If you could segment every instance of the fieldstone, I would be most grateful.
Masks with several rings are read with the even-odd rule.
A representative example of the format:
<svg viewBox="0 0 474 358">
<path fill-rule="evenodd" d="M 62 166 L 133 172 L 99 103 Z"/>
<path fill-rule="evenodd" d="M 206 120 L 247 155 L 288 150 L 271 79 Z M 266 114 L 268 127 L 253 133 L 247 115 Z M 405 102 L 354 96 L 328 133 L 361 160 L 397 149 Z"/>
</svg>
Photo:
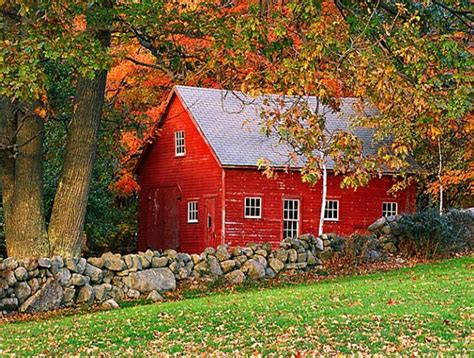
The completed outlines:
<svg viewBox="0 0 474 358">
<path fill-rule="evenodd" d="M 45 284 L 33 295 L 26 300 L 20 307 L 20 312 L 32 313 L 42 311 L 47 311 L 59 308 L 63 299 L 64 291 L 57 279 L 52 278 L 48 278 Z"/>
<path fill-rule="evenodd" d="M 151 264 L 153 268 L 166 267 L 168 264 L 168 258 L 163 256 L 164 257 L 153 257 L 152 262 Z"/>
<path fill-rule="evenodd" d="M 269 260 L 269 266 L 275 273 L 279 273 L 280 271 L 284 269 L 284 263 L 280 260 L 276 258 L 273 258 Z"/>
<path fill-rule="evenodd" d="M 56 255 L 52 257 L 51 262 L 55 264 L 58 268 L 58 269 L 64 267 L 64 261 L 63 257 L 59 256 L 60 255 Z"/>
<path fill-rule="evenodd" d="M 381 254 L 381 253 L 376 250 L 369 250 L 365 255 L 365 260 L 369 262 L 374 262 L 380 259 L 382 255 Z"/>
<path fill-rule="evenodd" d="M 260 249 L 259 249 L 255 251 L 255 255 L 259 255 L 263 257 L 267 257 L 268 254 L 266 250 Z"/>
<path fill-rule="evenodd" d="M 154 290 L 150 292 L 147 297 L 147 300 L 154 302 L 156 302 L 163 301 L 164 299 L 161 295 L 160 293 L 155 290 Z"/>
<path fill-rule="evenodd" d="M 94 291 L 91 285 L 87 284 L 80 288 L 76 298 L 76 303 L 81 304 L 92 304 L 94 300 Z"/>
<path fill-rule="evenodd" d="M 84 274 L 85 275 L 89 277 L 90 277 L 90 281 L 93 283 L 99 283 L 102 281 L 103 277 L 103 275 L 102 270 L 88 263 L 87 263 L 85 267 Z"/>
<path fill-rule="evenodd" d="M 286 264 L 286 267 L 288 270 L 293 269 L 297 269 L 297 270 L 306 268 L 307 266 L 307 262 L 301 262 L 299 263 L 290 263 Z"/>
<path fill-rule="evenodd" d="M 103 283 L 111 283 L 113 278 L 114 278 L 114 273 L 111 271 L 107 269 L 102 269 L 103 279 L 102 278 Z"/>
<path fill-rule="evenodd" d="M 6 298 L 0 299 L 0 311 L 4 310 L 7 311 L 11 311 L 16 310 L 19 304 L 19 302 L 17 298 L 15 297 L 11 297 L 13 298 Z"/>
<path fill-rule="evenodd" d="M 74 304 L 74 299 L 76 291 L 74 287 L 66 287 L 65 289 L 64 287 L 64 292 L 62 302 L 61 304 L 65 306 L 70 306 Z"/>
<path fill-rule="evenodd" d="M 110 252 L 106 252 L 108 253 L 105 253 L 101 256 L 104 261 L 104 267 L 112 271 L 121 271 L 126 269 L 126 265 L 125 264 L 121 258 L 120 254 L 113 254 Z M 142 265 L 143 267 L 143 263 L 142 261 Z"/>
<path fill-rule="evenodd" d="M 175 261 L 173 261 L 168 267 L 173 273 L 177 273 L 179 269 L 179 266 L 177 262 Z"/>
<path fill-rule="evenodd" d="M 274 252 L 274 257 L 284 263 L 287 261 L 288 257 L 288 251 L 284 249 L 279 249 Z"/>
<path fill-rule="evenodd" d="M 155 252 L 153 250 L 149 249 L 144 253 L 141 255 L 144 256 L 150 263 L 151 265 L 151 261 L 154 256 L 155 256 Z"/>
<path fill-rule="evenodd" d="M 307 256 L 306 252 L 302 253 L 299 253 L 297 258 L 297 262 L 306 262 L 307 260 Z"/>
<path fill-rule="evenodd" d="M 118 303 L 113 299 L 109 299 L 103 303 L 103 306 L 107 308 L 114 309 L 119 309 L 120 307 Z"/>
<path fill-rule="evenodd" d="M 20 266 L 14 270 L 14 274 L 17 281 L 23 281 L 27 280 L 28 276 L 28 272 L 25 267 Z"/>
<path fill-rule="evenodd" d="M 51 266 L 51 260 L 47 258 L 39 258 L 38 261 L 38 266 L 41 268 L 50 268 Z"/>
<path fill-rule="evenodd" d="M 219 245 L 218 247 L 215 255 L 218 260 L 222 262 L 223 261 L 227 260 L 230 258 L 230 254 L 229 254 L 227 245 Z"/>
<path fill-rule="evenodd" d="M 234 271 L 227 273 L 224 277 L 226 281 L 232 284 L 240 284 L 244 282 L 245 280 L 245 274 L 240 270 L 234 270 Z"/>
<path fill-rule="evenodd" d="M 29 272 L 29 277 L 38 277 L 39 275 L 39 269 L 35 269 L 31 271 L 27 271 Z"/>
<path fill-rule="evenodd" d="M 139 260 L 142 267 L 142 269 L 148 269 L 151 265 L 151 261 L 143 254 L 137 256 Z"/>
<path fill-rule="evenodd" d="M 76 273 L 78 272 L 78 268 L 77 267 L 76 262 L 73 258 L 69 257 L 67 258 L 65 258 L 64 263 L 66 267 L 67 268 L 74 273 L 74 272 Z"/>
<path fill-rule="evenodd" d="M 293 263 L 297 261 L 297 259 L 298 255 L 296 250 L 294 249 L 289 249 L 288 252 L 288 261 L 291 263 Z"/>
<path fill-rule="evenodd" d="M 255 252 L 257 250 L 258 250 L 260 245 L 256 243 L 248 243 L 246 246 L 251 249 Z"/>
<path fill-rule="evenodd" d="M 125 294 L 122 288 L 116 286 L 112 286 L 112 290 L 109 293 L 109 295 L 112 299 L 117 300 L 123 300 L 125 296 Z"/>
<path fill-rule="evenodd" d="M 3 262 L 4 267 L 5 265 L 5 269 L 14 270 L 19 266 L 18 262 L 12 257 L 8 257 L 10 258 L 6 258 Z"/>
<path fill-rule="evenodd" d="M 221 262 L 221 265 L 223 273 L 227 273 L 233 270 L 236 266 L 236 261 L 234 260 L 226 260 Z"/>
<path fill-rule="evenodd" d="M 267 242 L 264 242 L 261 246 L 263 250 L 265 250 L 269 255 L 272 251 L 272 247 L 271 243 Z"/>
<path fill-rule="evenodd" d="M 38 265 L 38 260 L 34 258 L 29 258 L 31 259 L 26 259 L 24 262 L 24 266 L 28 271 L 32 271 L 36 269 L 37 269 Z"/>
<path fill-rule="evenodd" d="M 2 273 L 4 279 L 5 279 L 9 286 L 14 286 L 17 281 L 14 273 L 15 272 L 10 269 L 8 269 L 4 271 L 3 274 Z"/>
<path fill-rule="evenodd" d="M 8 289 L 9 286 L 7 281 L 5 279 L 1 278 L 0 279 L 0 290 L 4 290 Z"/>
<path fill-rule="evenodd" d="M 89 257 L 87 260 L 88 263 L 100 269 L 102 269 L 104 265 L 104 259 L 101 257 Z"/>
<path fill-rule="evenodd" d="M 114 274 L 121 277 L 125 276 L 128 276 L 129 272 L 129 270 L 125 269 L 126 270 L 119 271 Z"/>
<path fill-rule="evenodd" d="M 200 275 L 205 275 L 209 273 L 210 271 L 209 265 L 208 262 L 204 261 L 199 262 L 201 263 L 196 264 L 194 268 L 195 272 L 199 274 Z"/>
<path fill-rule="evenodd" d="M 210 273 L 215 276 L 219 276 L 223 274 L 219 261 L 216 257 L 212 256 L 208 256 L 207 261 L 208 261 Z"/>
<path fill-rule="evenodd" d="M 125 285 L 142 293 L 147 293 L 156 290 L 162 292 L 166 291 L 175 290 L 176 286 L 176 280 L 174 275 L 170 269 L 166 268 L 153 268 L 142 271 L 130 273 L 130 275 L 122 279 Z"/>
<path fill-rule="evenodd" d="M 256 255 L 255 254 L 254 259 L 261 263 L 264 267 L 267 267 L 268 263 L 265 257 L 264 257 L 260 255 Z"/>
<path fill-rule="evenodd" d="M 112 289 L 112 285 L 110 284 L 100 284 L 102 285 L 97 285 L 93 286 L 94 294 L 94 299 L 99 302 L 104 300 L 106 298 L 107 292 L 111 290 Z"/>
<path fill-rule="evenodd" d="M 369 232 L 375 232 L 377 231 L 387 224 L 387 219 L 384 217 L 382 217 L 378 219 L 367 228 Z"/>
<path fill-rule="evenodd" d="M 315 240 L 315 246 L 317 250 L 322 251 L 324 250 L 324 244 L 323 240 L 319 237 L 318 236 Z"/>
<path fill-rule="evenodd" d="M 25 282 L 20 282 L 15 285 L 14 290 L 15 294 L 18 299 L 20 303 L 22 302 L 32 294 L 31 289 L 29 285 Z"/>
<path fill-rule="evenodd" d="M 172 249 L 168 249 L 163 252 L 163 255 L 167 256 L 171 259 L 173 260 L 177 258 L 177 251 Z"/>
<path fill-rule="evenodd" d="M 133 289 L 129 289 L 127 292 L 127 297 L 131 299 L 138 299 L 140 296 L 140 292 L 137 290 Z"/>
<path fill-rule="evenodd" d="M 392 230 L 390 225 L 386 225 L 385 226 L 384 225 L 380 231 L 384 234 L 387 235 L 391 234 Z"/>
<path fill-rule="evenodd" d="M 213 247 L 209 247 L 205 249 L 203 253 L 205 253 L 207 255 L 213 255 L 217 252 L 216 251 Z"/>
<path fill-rule="evenodd" d="M 189 270 L 185 267 L 180 267 L 177 273 L 175 273 L 175 277 L 179 280 L 182 280 L 187 278 L 190 274 L 190 270 L 188 271 Z"/>
<path fill-rule="evenodd" d="M 280 248 L 286 250 L 290 249 L 291 247 L 291 243 L 288 242 L 287 239 L 285 239 L 281 242 L 280 243 Z"/>
<path fill-rule="evenodd" d="M 192 260 L 195 265 L 199 263 L 200 261 L 201 263 L 201 260 L 200 255 L 194 254 L 192 254 L 191 257 Z"/>
<path fill-rule="evenodd" d="M 73 273 L 71 277 L 71 283 L 75 286 L 83 286 L 86 284 L 86 280 L 85 276 L 82 275 L 77 273 Z"/>
<path fill-rule="evenodd" d="M 241 249 L 243 250 L 242 251 L 244 255 L 248 257 L 252 257 L 254 253 L 254 251 L 249 247 L 245 247 Z"/>
<path fill-rule="evenodd" d="M 267 277 L 272 278 L 276 277 L 277 274 L 276 273 L 272 268 L 268 267 L 265 269 L 265 273 Z"/>
<path fill-rule="evenodd" d="M 39 282 L 37 278 L 33 278 L 29 280 L 28 279 L 28 283 L 32 291 L 32 293 L 36 293 L 39 290 L 40 286 Z"/>
<path fill-rule="evenodd" d="M 242 271 L 247 273 L 248 276 L 253 279 L 259 279 L 264 277 L 265 275 L 265 267 L 258 261 L 253 259 L 249 259 L 243 266 Z"/>
<path fill-rule="evenodd" d="M 185 264 L 191 261 L 191 256 L 189 254 L 185 253 L 178 253 L 176 259 L 181 262 Z"/>
<path fill-rule="evenodd" d="M 245 255 L 241 255 L 239 256 L 238 256 L 234 259 L 241 265 L 243 265 L 248 259 L 249 258 Z"/>
<path fill-rule="evenodd" d="M 315 265 L 316 265 L 317 261 L 316 257 L 310 252 L 308 250 L 307 255 L 307 261 L 308 265 L 312 266 Z"/>
<path fill-rule="evenodd" d="M 235 257 L 242 255 L 242 248 L 241 250 L 240 246 L 235 246 L 237 247 L 233 247 L 231 251 L 231 255 Z"/>
<path fill-rule="evenodd" d="M 60 269 L 59 270 L 56 276 L 61 286 L 68 286 L 70 282 L 71 277 L 71 273 L 70 272 L 67 268 L 64 267 Z M 79 274 L 74 274 L 77 275 Z"/>
<path fill-rule="evenodd" d="M 135 272 L 142 269 L 142 261 L 137 255 L 129 254 L 131 255 L 126 255 L 122 258 L 125 262 L 125 264 L 130 272 Z"/>
</svg>

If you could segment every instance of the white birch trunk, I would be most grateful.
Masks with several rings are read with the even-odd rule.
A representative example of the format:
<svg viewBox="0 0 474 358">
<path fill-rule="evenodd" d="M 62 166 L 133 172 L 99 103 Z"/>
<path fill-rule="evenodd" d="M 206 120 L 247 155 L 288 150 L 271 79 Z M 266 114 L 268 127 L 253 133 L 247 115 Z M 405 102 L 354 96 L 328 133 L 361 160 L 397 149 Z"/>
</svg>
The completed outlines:
<svg viewBox="0 0 474 358">
<path fill-rule="evenodd" d="M 319 225 L 318 234 L 320 237 L 323 233 L 324 227 L 324 216 L 326 200 L 327 192 L 327 170 L 326 163 L 327 162 L 323 161 L 322 168 L 323 172 L 322 191 L 322 202 L 320 214 L 320 220 Z"/>
<path fill-rule="evenodd" d="M 441 142 L 439 138 L 438 140 L 439 160 L 438 181 L 439 179 L 439 212 L 441 216 L 443 213 L 443 198 L 444 190 L 442 182 L 442 159 Z"/>
</svg>

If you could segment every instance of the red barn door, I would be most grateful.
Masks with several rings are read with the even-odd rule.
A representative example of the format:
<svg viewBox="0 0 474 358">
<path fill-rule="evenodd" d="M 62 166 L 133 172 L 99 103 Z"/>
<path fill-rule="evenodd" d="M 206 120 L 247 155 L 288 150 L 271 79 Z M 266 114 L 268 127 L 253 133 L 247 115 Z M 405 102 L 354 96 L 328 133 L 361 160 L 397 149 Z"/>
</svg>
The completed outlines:
<svg viewBox="0 0 474 358">
<path fill-rule="evenodd" d="M 204 235 L 205 247 L 209 247 L 213 246 L 214 247 L 218 245 L 216 232 L 215 225 L 215 215 L 216 211 L 215 207 L 216 203 L 216 197 L 214 196 L 212 197 L 205 197 L 204 200 L 205 205 L 204 208 L 204 217 L 205 221 L 204 230 Z"/>
<path fill-rule="evenodd" d="M 156 249 L 175 249 L 179 247 L 179 202 L 181 194 L 178 187 L 174 186 L 170 187 L 151 188 L 148 195 L 147 241 L 148 247 Z"/>
</svg>

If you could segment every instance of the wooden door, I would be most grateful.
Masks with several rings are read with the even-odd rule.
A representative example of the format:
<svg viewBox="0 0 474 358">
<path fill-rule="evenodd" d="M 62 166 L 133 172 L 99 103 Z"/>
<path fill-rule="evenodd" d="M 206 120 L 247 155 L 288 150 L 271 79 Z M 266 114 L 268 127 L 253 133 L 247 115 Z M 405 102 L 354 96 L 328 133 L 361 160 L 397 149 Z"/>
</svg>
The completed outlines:
<svg viewBox="0 0 474 358">
<path fill-rule="evenodd" d="M 156 249 L 175 249 L 179 247 L 179 235 L 180 231 L 179 218 L 179 211 L 180 189 L 176 186 L 154 188 L 149 191 L 148 200 L 147 241 L 148 247 Z"/>
<path fill-rule="evenodd" d="M 205 247 L 216 246 L 218 245 L 217 240 L 215 221 L 215 213 L 216 197 L 208 197 L 204 199 L 204 221 L 205 219 L 204 226 L 204 241 Z"/>
</svg>

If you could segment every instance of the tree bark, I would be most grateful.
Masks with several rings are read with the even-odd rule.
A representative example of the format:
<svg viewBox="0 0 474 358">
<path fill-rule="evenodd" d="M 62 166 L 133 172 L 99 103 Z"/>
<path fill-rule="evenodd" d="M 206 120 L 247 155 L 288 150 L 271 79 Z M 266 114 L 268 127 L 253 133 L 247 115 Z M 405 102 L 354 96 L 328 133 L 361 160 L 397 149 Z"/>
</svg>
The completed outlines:
<svg viewBox="0 0 474 358">
<path fill-rule="evenodd" d="M 94 162 L 97 147 L 98 133 L 104 100 L 107 71 L 103 70 L 96 72 L 93 79 L 88 78 L 81 75 L 78 79 L 74 104 L 74 111 L 69 129 L 62 172 L 55 195 L 48 233 L 52 249 L 52 255 L 77 256 L 81 253 L 82 239 L 85 217 Z M 110 32 L 103 31 L 96 33 L 103 46 L 108 47 L 110 40 Z"/>
<path fill-rule="evenodd" d="M 327 162 L 323 161 L 322 169 L 323 173 L 322 188 L 322 204 L 320 214 L 320 219 L 318 231 L 318 235 L 321 236 L 324 232 L 324 218 L 326 201 L 327 193 L 327 168 L 326 163 Z"/>
</svg>

